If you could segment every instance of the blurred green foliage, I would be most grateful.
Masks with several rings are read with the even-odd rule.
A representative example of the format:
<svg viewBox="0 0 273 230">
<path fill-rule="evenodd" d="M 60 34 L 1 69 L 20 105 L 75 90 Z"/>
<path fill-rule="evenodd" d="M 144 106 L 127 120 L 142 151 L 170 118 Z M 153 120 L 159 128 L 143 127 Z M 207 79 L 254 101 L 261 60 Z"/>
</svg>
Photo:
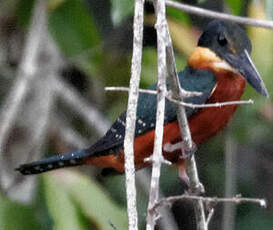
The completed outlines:
<svg viewBox="0 0 273 230">
<path fill-rule="evenodd" d="M 6 197 L 0 196 L 0 229 L 7 230 L 42 229 L 47 230 L 52 229 L 61 230 L 77 229 L 81 230 L 94 229 L 101 230 L 112 229 L 110 222 L 120 230 L 126 229 L 127 224 L 124 176 L 118 176 L 101 179 L 100 183 L 94 178 L 88 178 L 80 173 L 68 171 L 50 173 L 38 178 L 42 181 L 38 188 L 44 192 L 37 194 L 33 204 L 26 205 L 11 201 Z M 97 81 L 104 85 L 124 85 L 129 82 L 131 50 L 125 50 L 121 46 L 115 47 L 109 45 L 113 31 L 109 31 L 109 37 L 103 37 L 99 32 L 97 23 L 90 9 L 93 7 L 96 11 L 96 6 L 80 0 L 50 0 L 48 9 L 50 32 L 64 55 L 78 68 L 89 76 L 89 82 Z M 233 121 L 232 130 L 232 136 L 236 143 L 248 145 L 254 149 L 265 142 L 272 142 L 273 134 L 272 130 L 273 124 L 266 121 L 258 111 L 263 104 L 268 103 L 248 86 L 244 98 L 253 98 L 256 103 L 252 106 L 241 106 L 238 111 Z M 198 154 L 198 159 L 201 177 L 210 196 L 223 196 L 223 182 L 224 168 L 223 156 L 224 136 L 223 134 L 201 147 Z M 192 29 L 191 21 L 192 17 L 175 9 L 168 8 L 169 25 L 174 37 L 174 45 L 177 50 L 176 59 L 178 70 L 183 69 L 186 64 L 187 49 L 194 46 L 198 37 L 197 28 Z M 253 45 L 253 60 L 266 83 L 271 97 L 273 90 L 272 76 L 273 72 L 273 31 L 254 28 L 249 28 L 249 32 Z M 272 229 L 272 213 L 257 209 L 252 207 L 238 210 L 236 229 L 240 230 L 249 229 Z M 133 16 L 133 2 L 129 0 L 110 0 L 110 11 L 113 27 L 121 32 L 125 23 L 129 24 Z M 144 47 L 141 87 L 147 87 L 156 81 L 157 62 L 155 46 Z M 161 187 L 165 196 L 182 193 L 183 187 L 177 178 L 177 169 L 164 167 L 161 180 Z M 104 106 L 106 115 L 108 113 L 110 119 L 115 119 L 126 103 L 124 93 L 108 93 L 109 98 Z M 26 32 L 34 0 L 20 0 L 16 6 L 17 22 Z M 145 222 L 146 201 L 147 197 L 142 189 L 138 187 L 138 201 L 140 222 L 142 226 Z M 242 13 L 244 1 L 228 0 L 222 2 L 231 9 L 232 13 L 238 15 Z M 252 17 L 260 17 L 265 14 L 265 9 L 262 4 L 255 5 L 248 3 L 248 15 Z M 252 196 L 264 196 L 253 188 L 253 193 L 249 191 L 246 181 L 241 180 L 238 187 L 240 192 Z M 48 218 L 52 221 L 52 225 L 44 225 L 43 217 L 37 214 L 41 208 L 47 209 Z M 272 8 L 266 11 L 268 18 L 273 18 L 273 12 Z M 42 206 L 34 204 L 42 201 L 46 205 Z M 266 0 L 267 4 L 272 6 L 272 1 Z M 126 36 L 123 44 L 129 43 Z M 181 38 L 177 39 L 179 34 L 184 34 Z M 185 36 L 190 36 L 186 43 Z"/>
<path fill-rule="evenodd" d="M 43 176 L 44 187 L 45 191 L 46 202 L 55 224 L 55 229 L 78 229 L 82 230 L 91 229 L 87 227 L 92 225 L 94 229 L 109 229 L 109 222 L 111 222 L 119 229 L 126 229 L 127 223 L 127 218 L 125 209 L 116 205 L 109 197 L 106 191 L 98 184 L 86 177 L 78 173 L 71 171 L 66 171 L 59 173 L 52 173 Z"/>
</svg>

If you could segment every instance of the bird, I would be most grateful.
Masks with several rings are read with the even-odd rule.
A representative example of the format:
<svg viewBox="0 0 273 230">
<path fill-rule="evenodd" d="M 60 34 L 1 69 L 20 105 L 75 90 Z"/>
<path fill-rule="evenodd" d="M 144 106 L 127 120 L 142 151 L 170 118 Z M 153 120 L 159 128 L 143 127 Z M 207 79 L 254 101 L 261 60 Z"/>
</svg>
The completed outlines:
<svg viewBox="0 0 273 230">
<path fill-rule="evenodd" d="M 185 98 L 184 102 L 195 104 L 222 103 L 223 102 L 240 100 L 245 88 L 246 81 L 259 93 L 266 97 L 270 97 L 264 83 L 250 57 L 252 47 L 250 39 L 244 30 L 236 23 L 215 19 L 214 18 L 206 27 L 200 37 L 197 45 L 188 59 L 186 68 L 178 74 L 180 84 L 183 89 L 189 91 L 202 92 L 201 96 L 196 96 Z M 126 120 L 126 110 L 117 119 L 106 133 L 96 142 L 88 148 L 83 149 L 64 154 L 59 154 L 37 161 L 20 165 L 16 170 L 25 175 L 37 174 L 61 168 L 82 165 L 91 165 L 101 167 L 105 173 L 115 171 L 119 173 L 124 173 L 124 143 Z M 151 162 L 143 160 L 152 155 L 154 143 L 156 118 L 156 95 L 141 93 L 138 98 L 134 144 L 134 160 L 136 169 L 140 169 L 146 167 L 151 166 Z M 186 114 L 193 141 L 197 147 L 211 138 L 223 130 L 230 120 L 236 109 L 237 105 L 233 104 L 228 106 L 203 108 L 192 108 L 186 107 Z M 179 175 L 182 180 L 187 181 L 187 177 L 185 169 L 185 158 L 181 156 L 183 152 L 183 142 L 180 133 L 176 112 L 176 105 L 166 99 L 164 122 L 164 129 L 162 147 L 163 157 L 179 167 Z M 170 84 L 167 78 L 167 89 L 170 90 Z M 149 88 L 153 90 L 157 88 L 156 84 Z"/>
</svg>

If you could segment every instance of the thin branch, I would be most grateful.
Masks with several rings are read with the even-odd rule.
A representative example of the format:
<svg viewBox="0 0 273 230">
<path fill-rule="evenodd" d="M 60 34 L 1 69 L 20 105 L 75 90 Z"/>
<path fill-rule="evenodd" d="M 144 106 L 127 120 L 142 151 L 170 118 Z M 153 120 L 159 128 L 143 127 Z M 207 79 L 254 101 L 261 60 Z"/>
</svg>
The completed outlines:
<svg viewBox="0 0 273 230">
<path fill-rule="evenodd" d="M 171 7 L 176 8 L 188 13 L 198 15 L 203 17 L 216 18 L 231 21 L 242 24 L 245 24 L 257 27 L 262 27 L 266 28 L 273 29 L 273 21 L 256 19 L 245 17 L 236 16 L 228 14 L 216 12 L 214 11 L 208 10 L 193 6 L 177 2 L 169 1 L 171 0 L 166 0 L 166 5 Z"/>
<path fill-rule="evenodd" d="M 126 120 L 126 129 L 124 141 L 125 167 L 126 186 L 127 204 L 127 212 L 129 220 L 129 230 L 138 230 L 138 220 L 136 202 L 135 172 L 134 159 L 134 144 L 135 128 L 137 105 L 139 92 L 138 91 L 139 87 L 141 70 L 142 54 L 143 31 L 144 13 L 144 0 L 135 0 L 134 17 L 133 49 L 131 69 L 130 89 L 128 101 Z"/>
<path fill-rule="evenodd" d="M 105 87 L 104 89 L 107 91 L 120 91 L 129 92 L 130 90 L 130 88 L 128 87 L 121 87 L 123 86 L 119 87 L 121 86 L 116 87 L 112 86 L 114 87 Z M 156 95 L 157 93 L 157 91 L 155 90 L 143 89 L 139 89 L 139 93 L 144 93 Z"/>
<path fill-rule="evenodd" d="M 105 87 L 104 89 L 107 91 L 127 91 L 128 93 L 129 89 L 128 87 Z M 182 88 L 182 91 L 184 91 L 185 97 L 201 96 L 202 94 L 201 92 L 193 91 L 187 91 L 183 90 Z M 157 93 L 157 91 L 155 90 L 143 89 L 139 89 L 139 92 L 142 93 L 152 94 L 156 95 Z M 168 96 L 167 94 L 166 96 Z"/>
<path fill-rule="evenodd" d="M 193 143 L 184 106 L 180 105 L 177 108 L 177 118 L 179 126 L 181 137 L 183 141 L 183 148 L 186 155 L 191 153 L 191 157 L 186 159 L 186 168 L 187 174 L 189 178 L 189 184 L 190 192 L 197 193 L 204 192 L 204 188 L 199 179 L 198 172 L 195 160 L 194 152 L 195 144 Z M 170 79 L 170 83 L 172 91 L 172 95 L 176 100 L 183 101 L 185 92 L 181 90 L 181 86 L 176 69 L 174 54 L 171 37 L 168 29 L 168 45 L 166 49 L 167 53 L 167 60 L 168 66 L 167 64 L 168 75 Z M 197 230 L 207 230 L 208 226 L 207 227 L 206 221 L 203 202 L 198 199 L 194 204 L 195 215 L 196 219 L 197 226 Z"/>
<path fill-rule="evenodd" d="M 212 218 L 215 211 L 215 209 L 213 208 L 211 208 L 207 217 L 206 224 L 208 227 L 209 225 L 209 224 Z"/>
<path fill-rule="evenodd" d="M 163 218 L 160 218 L 158 222 L 158 226 L 160 229 L 171 230 L 178 230 L 178 227 L 170 207 L 166 206 L 161 206 L 160 209 L 160 216 Z M 140 170 L 136 175 L 136 179 L 138 186 L 142 188 L 147 195 L 149 194 L 150 186 L 150 179 L 151 177 L 149 171 L 146 169 L 142 170 Z M 159 188 L 159 198 L 160 198 L 164 197 Z"/>
<path fill-rule="evenodd" d="M 234 105 L 241 105 L 252 104 L 255 102 L 252 99 L 246 100 L 233 101 L 221 102 L 214 103 L 202 104 L 198 104 L 188 103 L 176 100 L 169 96 L 166 96 L 166 98 L 170 101 L 179 105 L 186 106 L 184 107 L 197 108 L 205 108 L 216 107 L 220 107 Z"/>
<path fill-rule="evenodd" d="M 214 103 L 202 104 L 198 104 L 188 103 L 174 99 L 173 99 L 171 95 L 167 94 L 166 97 L 168 100 L 178 105 L 181 105 L 186 107 L 195 108 L 200 108 L 219 107 L 228 106 L 233 105 L 237 105 L 252 104 L 255 102 L 251 99 L 247 100 L 234 101 L 222 102 Z M 128 92 L 130 88 L 126 87 L 105 87 L 105 90 L 110 91 L 124 91 Z M 144 93 L 156 95 L 158 91 L 146 89 L 139 89 L 139 90 L 140 93 Z M 193 92 L 193 95 L 191 96 L 199 96 L 199 92 Z"/>
<path fill-rule="evenodd" d="M 157 218 L 157 213 L 152 210 L 157 201 L 159 196 L 159 184 L 161 164 L 163 159 L 162 150 L 163 132 L 164 128 L 165 104 L 165 97 L 167 93 L 166 80 L 166 62 L 167 26 L 166 15 L 165 0 L 154 0 L 154 7 L 156 14 L 156 22 L 155 26 L 157 34 L 157 53 L 158 57 L 157 68 L 158 68 L 157 99 L 156 124 L 155 131 L 154 148 L 152 158 L 153 156 L 153 163 L 150 190 L 148 207 L 147 212 L 147 221 L 146 230 L 153 230 L 155 226 Z"/>
<path fill-rule="evenodd" d="M 94 127 L 98 134 L 102 135 L 106 132 L 110 125 L 109 121 L 103 118 L 104 117 L 96 108 L 92 106 L 72 87 L 57 76 L 53 79 L 55 81 L 53 85 L 54 85 L 57 96 L 60 96 L 63 101 L 68 104 L 78 113 L 82 115 L 82 116 L 90 126 Z"/>
<path fill-rule="evenodd" d="M 162 199 L 158 202 L 156 204 L 154 207 L 156 209 L 161 206 L 164 205 L 168 205 L 173 203 L 177 201 L 186 200 L 196 200 L 209 203 L 212 203 L 216 205 L 219 203 L 232 203 L 237 204 L 246 203 L 250 203 L 257 204 L 264 208 L 266 208 L 266 203 L 265 199 L 249 198 L 245 198 L 240 195 L 230 198 L 207 197 L 198 196 L 183 194 L 185 195 L 173 196 Z"/>
<path fill-rule="evenodd" d="M 228 130 L 225 140 L 225 189 L 224 196 L 227 197 L 232 197 L 235 193 L 236 195 L 236 159 L 237 143 L 232 139 L 231 132 L 232 131 Z M 223 207 L 222 229 L 225 230 L 233 230 L 234 228 L 235 215 L 236 211 L 236 206 L 233 205 L 229 203 L 225 203 Z"/>
</svg>

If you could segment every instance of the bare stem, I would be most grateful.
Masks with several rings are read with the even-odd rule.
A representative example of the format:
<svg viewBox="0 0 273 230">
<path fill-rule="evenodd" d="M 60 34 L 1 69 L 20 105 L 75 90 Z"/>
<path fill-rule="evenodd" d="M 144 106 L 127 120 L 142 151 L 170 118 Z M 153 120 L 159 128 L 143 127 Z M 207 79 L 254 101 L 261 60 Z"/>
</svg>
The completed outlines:
<svg viewBox="0 0 273 230">
<path fill-rule="evenodd" d="M 209 224 L 212 218 L 215 211 L 215 209 L 213 208 L 211 208 L 207 217 L 206 224 L 208 227 L 209 225 Z"/>
<path fill-rule="evenodd" d="M 127 210 L 129 221 L 129 230 L 138 230 L 138 220 L 136 204 L 136 196 L 135 177 L 134 154 L 134 146 L 135 126 L 137 106 L 139 91 L 138 93 L 139 86 L 141 69 L 142 53 L 143 30 L 144 14 L 144 0 L 135 0 L 134 19 L 134 30 L 133 47 L 133 51 L 131 69 L 130 89 L 128 101 L 126 121 L 126 129 L 124 141 L 125 165 L 126 188 L 127 200 Z"/>
<path fill-rule="evenodd" d="M 202 94 L 201 92 L 191 91 L 186 91 L 182 89 L 181 89 L 185 95 L 185 97 L 201 96 Z M 127 87 L 105 87 L 105 90 L 108 91 L 129 91 L 129 88 Z M 157 91 L 155 90 L 143 89 L 139 89 L 139 92 L 142 93 L 152 94 L 156 95 L 157 93 Z M 168 96 L 167 94 L 166 97 Z"/>
<path fill-rule="evenodd" d="M 159 212 L 160 210 L 160 216 L 163 218 L 160 218 L 158 222 L 158 226 L 160 229 L 171 230 L 178 230 L 178 227 L 170 207 L 166 206 L 161 206 Z M 137 182 L 138 186 L 139 186 L 144 190 L 146 194 L 149 194 L 150 188 L 150 178 L 151 180 L 150 173 L 149 174 L 148 170 L 140 170 L 136 175 Z M 164 197 L 159 188 L 159 198 L 160 198 Z"/>
<path fill-rule="evenodd" d="M 241 105 L 252 104 L 254 103 L 252 99 L 246 100 L 231 101 L 223 102 L 212 103 L 204 104 L 198 104 L 188 103 L 181 101 L 176 100 L 169 96 L 166 97 L 166 98 L 171 101 L 179 105 L 186 106 L 184 107 L 197 108 L 205 108 L 216 107 L 220 107 L 234 105 Z"/>
<path fill-rule="evenodd" d="M 230 130 L 228 130 L 225 140 L 225 189 L 224 196 L 227 197 L 232 197 L 235 193 L 236 195 L 236 158 L 237 144 L 232 138 Z M 223 207 L 222 229 L 225 230 L 233 230 L 234 228 L 235 215 L 236 211 L 236 206 L 235 206 L 230 203 L 226 203 Z"/>
<path fill-rule="evenodd" d="M 244 203 L 252 203 L 257 204 L 264 208 L 266 208 L 266 203 L 265 199 L 249 198 L 245 198 L 240 195 L 230 198 L 207 197 L 197 196 L 184 194 L 184 195 L 177 196 L 173 196 L 166 198 L 162 199 L 155 205 L 155 209 L 159 207 L 159 206 L 172 204 L 173 203 L 177 201 L 186 200 L 198 200 L 204 202 L 210 203 L 214 203 L 215 205 L 219 203 L 227 203 L 225 202 L 237 204 Z"/>
<path fill-rule="evenodd" d="M 251 18 L 245 17 L 236 16 L 228 14 L 216 12 L 214 11 L 208 10 L 193 6 L 177 2 L 169 1 L 171 0 L 166 0 L 166 5 L 172 7 L 179 9 L 182 11 L 192 14 L 198 15 L 203 17 L 216 18 L 231 21 L 238 23 L 245 24 L 257 27 L 262 27 L 266 28 L 273 29 L 273 21 L 255 19 Z"/>
<path fill-rule="evenodd" d="M 155 135 L 153 156 L 153 162 L 151 182 L 150 189 L 149 200 L 147 214 L 147 221 L 146 230 L 153 230 L 155 226 L 157 218 L 157 214 L 153 208 L 157 201 L 159 196 L 159 184 L 161 164 L 163 160 L 162 149 L 164 117 L 165 113 L 165 95 L 167 94 L 166 81 L 166 48 L 167 24 L 166 17 L 165 0 L 154 0 L 154 6 L 156 13 L 156 23 L 155 27 L 157 32 L 157 49 L 158 61 L 157 66 L 158 66 L 157 101 L 156 124 L 155 131 Z"/>
<path fill-rule="evenodd" d="M 202 104 L 198 104 L 188 103 L 174 99 L 173 98 L 172 96 L 167 94 L 166 97 L 168 100 L 179 105 L 192 108 L 200 108 L 219 107 L 228 106 L 232 105 L 236 105 L 253 104 L 254 102 L 252 99 L 246 100 L 233 101 L 214 103 Z M 124 91 L 128 92 L 130 88 L 126 87 L 105 87 L 105 90 L 110 91 Z M 154 90 L 144 89 L 139 89 L 139 93 L 144 93 L 156 95 L 157 93 L 158 92 Z M 199 92 L 193 92 L 193 95 L 191 96 L 199 96 Z"/>
<path fill-rule="evenodd" d="M 174 54 L 172 43 L 170 35 L 168 30 L 168 45 L 166 49 L 167 53 L 167 60 L 168 66 L 167 64 L 168 75 L 170 79 L 170 83 L 172 92 L 173 99 L 184 102 L 183 100 L 187 94 L 182 90 L 176 69 Z M 183 148 L 186 153 L 193 153 L 194 149 L 194 144 L 192 140 L 185 109 L 184 105 L 177 105 L 177 118 L 180 130 L 181 137 L 183 141 Z M 194 155 L 193 154 L 191 158 L 186 159 L 186 170 L 189 178 L 190 188 L 190 192 L 204 192 L 203 186 L 200 182 L 197 168 Z M 203 202 L 200 200 L 196 200 L 194 203 L 194 207 L 196 219 L 197 227 L 198 230 L 207 230 L 207 226 Z"/>
</svg>

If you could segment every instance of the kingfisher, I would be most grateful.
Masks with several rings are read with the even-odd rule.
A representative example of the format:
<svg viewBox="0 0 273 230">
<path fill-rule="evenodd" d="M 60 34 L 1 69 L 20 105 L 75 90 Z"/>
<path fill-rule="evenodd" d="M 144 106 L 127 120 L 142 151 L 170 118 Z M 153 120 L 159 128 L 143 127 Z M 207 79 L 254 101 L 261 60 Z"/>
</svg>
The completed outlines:
<svg viewBox="0 0 273 230">
<path fill-rule="evenodd" d="M 196 96 L 184 99 L 186 103 L 198 104 L 217 103 L 240 100 L 245 88 L 246 81 L 259 93 L 268 98 L 268 93 L 264 83 L 253 63 L 250 58 L 252 47 L 251 42 L 246 33 L 238 24 L 220 20 L 214 20 L 209 23 L 200 37 L 197 45 L 192 54 L 188 59 L 186 68 L 178 74 L 180 83 L 182 88 L 188 91 L 193 91 L 202 92 L 201 96 Z M 59 154 L 34 162 L 20 165 L 16 170 L 25 175 L 37 174 L 56 169 L 86 164 L 97 166 L 103 168 L 103 172 L 115 171 L 120 173 L 124 172 L 124 148 L 123 148 L 125 133 L 126 112 L 124 112 L 117 119 L 103 137 L 102 137 L 90 147 L 80 150 L 64 154 Z M 156 118 L 156 96 L 149 94 L 140 94 L 137 107 L 137 113 L 134 143 L 134 159 L 136 169 L 140 169 L 151 165 L 152 164 L 144 160 L 153 153 Z M 206 141 L 219 132 L 227 125 L 236 109 L 237 105 L 233 104 L 228 106 L 218 107 L 211 107 L 195 109 L 186 107 L 186 113 L 193 141 L 197 147 L 202 143 Z M 164 130 L 162 148 L 163 154 L 166 159 L 179 167 L 179 175 L 184 181 L 187 180 L 185 169 L 185 158 L 181 157 L 183 150 L 183 142 L 181 138 L 176 112 L 176 105 L 166 99 L 165 109 Z M 156 89 L 156 85 L 149 88 Z M 167 87 L 169 90 L 169 84 L 167 80 Z"/>
</svg>

